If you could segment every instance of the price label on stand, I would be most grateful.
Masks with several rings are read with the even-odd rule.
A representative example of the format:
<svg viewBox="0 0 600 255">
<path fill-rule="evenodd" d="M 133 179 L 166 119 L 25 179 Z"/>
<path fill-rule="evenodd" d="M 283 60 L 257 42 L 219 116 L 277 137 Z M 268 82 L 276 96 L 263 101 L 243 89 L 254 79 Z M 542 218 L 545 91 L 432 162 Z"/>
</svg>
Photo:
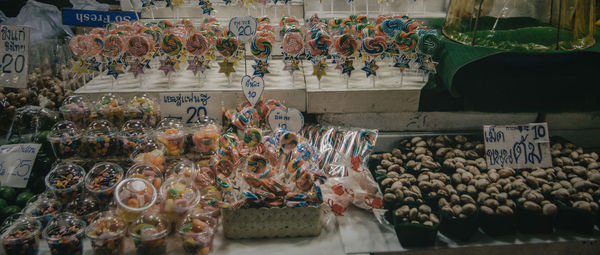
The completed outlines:
<svg viewBox="0 0 600 255">
<path fill-rule="evenodd" d="M 271 111 L 268 116 L 268 121 L 270 128 L 274 131 L 279 128 L 286 129 L 295 132 L 300 132 L 304 124 L 303 114 L 298 110 L 294 108 L 282 109 L 283 108 L 278 108 Z"/>
<path fill-rule="evenodd" d="M 242 90 L 246 98 L 250 104 L 254 107 L 261 97 L 264 91 L 264 81 L 261 77 L 257 76 L 253 76 L 245 75 L 241 80 Z"/>
<path fill-rule="evenodd" d="M 547 123 L 529 123 L 531 124 L 513 125 L 504 125 L 500 126 L 492 125 L 485 125 L 484 130 L 485 152 L 488 168 L 493 169 L 508 167 L 516 169 L 529 168 L 543 168 L 552 166 L 549 133 Z"/>
<path fill-rule="evenodd" d="M 160 93 L 159 102 L 162 116 L 166 118 L 173 118 L 181 120 L 185 124 L 195 123 L 199 117 L 206 116 L 216 119 L 220 121 L 221 117 L 221 102 L 220 93 L 192 92 L 175 92 L 173 93 Z"/>
<path fill-rule="evenodd" d="M 238 39 L 244 43 L 249 41 L 255 34 L 257 29 L 257 22 L 255 17 L 249 16 L 243 17 L 235 17 L 230 20 L 228 28 L 230 32 L 232 32 Z"/>
<path fill-rule="evenodd" d="M 11 144 L 9 145 L 4 145 L 0 146 L 0 184 L 3 186 L 8 186 L 16 188 L 22 188 L 26 187 L 38 152 L 42 144 Z"/>
<path fill-rule="evenodd" d="M 0 87 L 26 88 L 27 84 L 28 71 L 30 27 L 20 26 L 0 25 L 0 32 L 1 36 L 0 41 Z"/>
</svg>

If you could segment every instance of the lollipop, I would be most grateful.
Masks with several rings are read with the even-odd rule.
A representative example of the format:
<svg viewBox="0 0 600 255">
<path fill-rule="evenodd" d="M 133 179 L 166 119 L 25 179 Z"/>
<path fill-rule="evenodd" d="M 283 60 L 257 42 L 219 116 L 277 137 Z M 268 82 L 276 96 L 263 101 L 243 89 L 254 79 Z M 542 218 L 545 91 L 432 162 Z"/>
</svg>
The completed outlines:
<svg viewBox="0 0 600 255">
<path fill-rule="evenodd" d="M 186 44 L 186 50 L 191 54 L 198 56 L 202 55 L 207 50 L 209 45 L 208 41 L 204 35 L 200 32 L 195 32 L 195 33 L 189 36 L 187 41 Z"/>
<path fill-rule="evenodd" d="M 376 32 L 374 27 L 370 25 L 369 25 L 365 27 L 361 30 L 361 36 L 363 39 L 366 38 L 370 37 L 374 37 Z"/>
<path fill-rule="evenodd" d="M 353 55 L 356 51 L 358 47 L 358 43 L 354 36 L 347 34 L 346 34 L 339 36 L 335 41 L 335 46 L 337 53 L 341 55 L 341 56 L 345 56 L 347 57 Z"/>
<path fill-rule="evenodd" d="M 331 44 L 332 43 L 331 38 L 325 31 L 318 31 L 316 32 L 312 32 L 308 41 L 307 44 L 309 47 L 310 53 L 314 56 L 327 55 L 328 49 Z"/>
<path fill-rule="evenodd" d="M 369 55 L 373 57 L 379 56 L 380 55 L 386 50 L 387 46 L 385 38 L 380 36 L 377 36 L 373 38 L 367 38 L 363 39 L 362 46 L 363 50 Z"/>
<path fill-rule="evenodd" d="M 127 50 L 132 56 L 136 57 L 140 57 L 140 58 L 145 56 L 154 48 L 154 44 L 150 36 L 148 35 L 143 34 L 139 35 L 135 35 L 130 37 L 127 44 Z"/>
<path fill-rule="evenodd" d="M 293 132 L 285 131 L 287 132 L 284 132 L 280 139 L 280 147 L 286 152 L 290 152 L 297 146 L 298 142 L 298 136 Z"/>
<path fill-rule="evenodd" d="M 417 43 L 419 38 L 417 34 L 413 32 L 400 32 L 395 35 L 394 39 L 394 43 L 398 48 L 399 50 L 404 51 L 409 51 L 414 49 L 417 45 Z"/>
<path fill-rule="evenodd" d="M 246 130 L 245 129 L 244 144 L 245 142 L 246 146 L 251 147 L 255 146 L 262 142 L 262 132 L 260 129 L 256 128 L 250 128 Z"/>
<path fill-rule="evenodd" d="M 260 23 L 267 22 L 265 23 L 270 23 L 271 21 L 269 17 L 268 16 L 265 16 L 257 18 L 257 22 Z"/>
<path fill-rule="evenodd" d="M 218 37 L 215 43 L 215 46 L 218 52 L 224 57 L 230 57 L 234 55 L 237 51 L 239 46 L 239 40 L 233 37 Z"/>
<path fill-rule="evenodd" d="M 122 36 L 111 34 L 106 37 L 104 41 L 103 54 L 108 57 L 115 58 L 119 57 L 122 53 L 123 49 L 125 49 L 126 45 Z"/>
<path fill-rule="evenodd" d="M 282 47 L 284 52 L 289 55 L 294 56 L 298 54 L 303 50 L 304 46 L 304 42 L 300 33 L 296 32 L 287 32 L 283 38 L 282 43 Z"/>
<path fill-rule="evenodd" d="M 275 27 L 269 23 L 259 23 L 257 27 L 257 30 L 260 31 L 275 31 Z"/>
<path fill-rule="evenodd" d="M 87 53 L 86 36 L 84 35 L 75 35 L 69 42 L 69 48 L 74 56 L 79 58 L 85 56 Z"/>
<path fill-rule="evenodd" d="M 342 24 L 342 19 L 335 19 L 333 18 L 328 21 L 328 23 L 329 27 L 333 30 L 335 30 L 339 29 L 341 22 Z"/>
<path fill-rule="evenodd" d="M 255 36 L 250 46 L 251 48 L 251 53 L 256 57 L 260 59 L 265 59 L 269 57 L 271 53 L 272 47 L 272 43 L 270 42 L 268 37 L 260 36 Z"/>
<path fill-rule="evenodd" d="M 168 55 L 172 56 L 176 56 L 181 53 L 182 50 L 184 46 L 184 42 L 183 38 L 175 33 L 170 33 L 163 36 L 160 46 L 163 51 Z"/>
<path fill-rule="evenodd" d="M 266 37 L 268 41 L 272 44 L 275 42 L 275 35 L 270 31 L 258 31 L 256 34 L 257 37 Z"/>
<path fill-rule="evenodd" d="M 267 169 L 267 159 L 263 156 L 261 154 L 255 153 L 248 158 L 248 170 L 256 174 L 261 175 L 261 179 L 263 177 L 262 175 L 264 174 Z"/>
<path fill-rule="evenodd" d="M 85 41 L 84 41 L 86 45 L 87 55 L 92 56 L 93 56 L 97 55 L 101 53 L 104 45 L 104 41 L 102 39 L 102 35 L 96 34 L 90 34 L 86 36 Z"/>
</svg>

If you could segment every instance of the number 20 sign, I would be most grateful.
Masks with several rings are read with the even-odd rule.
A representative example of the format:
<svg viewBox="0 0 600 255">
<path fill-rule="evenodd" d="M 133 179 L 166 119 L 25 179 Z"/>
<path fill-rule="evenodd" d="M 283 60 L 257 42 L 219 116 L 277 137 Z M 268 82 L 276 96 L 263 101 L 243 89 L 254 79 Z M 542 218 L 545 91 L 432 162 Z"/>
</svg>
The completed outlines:
<svg viewBox="0 0 600 255">
<path fill-rule="evenodd" d="M 27 83 L 28 67 L 29 37 L 29 27 L 21 26 L 16 26 L 2 25 L 0 28 L 0 86 L 5 87 L 22 88 L 26 88 Z"/>
<path fill-rule="evenodd" d="M 257 22 L 255 17 L 249 16 L 243 17 L 235 17 L 230 20 L 229 25 L 229 29 L 239 40 L 243 42 L 247 42 L 255 35 L 257 27 Z"/>
</svg>

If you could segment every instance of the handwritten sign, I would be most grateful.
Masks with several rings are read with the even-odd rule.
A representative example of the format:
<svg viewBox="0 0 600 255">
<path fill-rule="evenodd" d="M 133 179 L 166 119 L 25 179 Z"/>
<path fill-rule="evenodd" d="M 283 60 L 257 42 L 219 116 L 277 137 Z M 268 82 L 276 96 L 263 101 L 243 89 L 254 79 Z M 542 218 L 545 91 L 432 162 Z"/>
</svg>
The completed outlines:
<svg viewBox="0 0 600 255">
<path fill-rule="evenodd" d="M 490 169 L 497 169 L 507 167 L 516 169 L 542 167 L 552 167 L 552 162 L 550 150 L 550 144 L 549 133 L 547 123 L 532 123 L 521 125 L 507 125 L 503 126 L 487 125 L 484 126 L 484 135 L 487 164 Z"/>
<path fill-rule="evenodd" d="M 109 24 L 113 23 L 117 23 L 125 21 L 132 21 L 137 20 L 137 16 L 135 12 L 125 12 L 103 11 L 83 10 L 67 8 L 64 8 L 62 12 L 62 21 L 64 25 L 78 26 L 95 27 L 105 27 Z"/>
<path fill-rule="evenodd" d="M 248 75 L 245 75 L 241 80 L 241 84 L 243 92 L 245 96 L 249 103 L 253 106 L 257 105 L 256 104 L 259 100 L 264 90 L 264 81 L 261 77 L 255 76 L 252 77 Z"/>
<path fill-rule="evenodd" d="M 249 16 L 243 17 L 235 17 L 230 20 L 228 28 L 230 32 L 232 32 L 239 40 L 243 42 L 247 42 L 255 35 L 257 28 L 257 22 L 255 17 Z"/>
<path fill-rule="evenodd" d="M 160 93 L 159 101 L 162 117 L 167 118 L 173 118 L 181 120 L 184 123 L 194 123 L 202 116 L 208 116 L 220 120 L 221 116 L 221 101 L 219 93 L 193 92 L 176 92 L 172 93 Z"/>
<path fill-rule="evenodd" d="M 0 184 L 3 186 L 8 186 L 18 188 L 22 188 L 26 187 L 38 152 L 42 144 L 11 144 L 9 145 L 4 145 L 0 146 Z"/>
<path fill-rule="evenodd" d="M 282 109 L 283 108 L 278 108 L 273 110 L 269 113 L 268 120 L 271 129 L 274 131 L 279 128 L 286 129 L 295 132 L 300 132 L 304 124 L 304 119 L 302 113 L 298 110 L 294 108 Z"/>
<path fill-rule="evenodd" d="M 28 65 L 29 59 L 29 45 L 30 31 L 29 27 L 2 25 L 0 28 L 1 39 L 0 37 L 0 87 L 27 88 Z"/>
</svg>

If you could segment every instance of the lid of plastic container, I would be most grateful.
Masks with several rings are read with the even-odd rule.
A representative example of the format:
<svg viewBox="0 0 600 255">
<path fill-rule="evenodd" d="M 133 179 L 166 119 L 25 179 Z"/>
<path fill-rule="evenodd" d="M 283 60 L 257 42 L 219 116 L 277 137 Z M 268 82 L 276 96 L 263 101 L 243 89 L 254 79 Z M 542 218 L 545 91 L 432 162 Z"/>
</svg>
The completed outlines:
<svg viewBox="0 0 600 255">
<path fill-rule="evenodd" d="M 53 125 L 48 135 L 48 137 L 52 137 L 57 138 L 62 137 L 66 138 L 71 137 L 76 137 L 80 136 L 80 132 L 76 127 L 76 126 L 73 122 L 64 120 Z"/>
<path fill-rule="evenodd" d="M 158 125 L 158 130 L 163 131 L 163 132 L 170 129 L 176 129 L 182 132 L 183 132 L 184 126 L 181 122 L 180 120 L 176 119 L 168 118 L 164 118 L 166 119 L 161 120 Z"/>
<path fill-rule="evenodd" d="M 130 226 L 128 232 L 132 237 L 141 239 L 143 241 L 147 241 L 159 239 L 164 237 L 168 235 L 170 231 L 170 224 L 164 216 L 153 214 L 148 213 L 144 213 L 134 222 Z"/>
<path fill-rule="evenodd" d="M 88 136 L 115 135 L 117 131 L 116 129 L 111 122 L 110 122 L 106 120 L 96 120 L 91 123 L 85 133 Z"/>
<path fill-rule="evenodd" d="M 65 162 L 57 165 L 46 175 L 45 180 L 46 187 L 50 189 L 56 189 L 60 190 L 69 188 L 80 184 L 84 182 L 85 170 L 80 166 L 74 163 L 69 162 Z"/>
<path fill-rule="evenodd" d="M 62 112 L 66 112 L 79 108 L 87 109 L 89 112 L 89 100 L 79 95 L 71 95 L 63 100 L 60 110 Z"/>
<path fill-rule="evenodd" d="M 148 128 L 146 124 L 143 121 L 139 120 L 129 120 L 122 125 L 121 130 L 121 134 L 124 136 L 137 136 L 144 135 L 148 133 Z"/>
<path fill-rule="evenodd" d="M 99 109 L 103 107 L 103 106 L 116 107 L 122 107 L 123 105 L 123 99 L 119 96 L 115 94 L 111 93 L 108 93 L 104 95 L 96 102 L 96 108 Z"/>
</svg>

